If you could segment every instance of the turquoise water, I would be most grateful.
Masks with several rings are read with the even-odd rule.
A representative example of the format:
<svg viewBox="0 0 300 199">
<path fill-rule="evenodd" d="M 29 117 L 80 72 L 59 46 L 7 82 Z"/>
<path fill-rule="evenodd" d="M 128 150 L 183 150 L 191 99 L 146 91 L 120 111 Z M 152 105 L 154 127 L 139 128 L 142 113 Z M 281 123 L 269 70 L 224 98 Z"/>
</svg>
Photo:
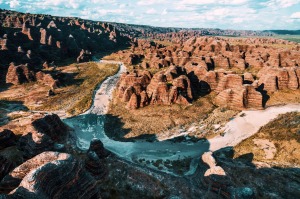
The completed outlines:
<svg viewBox="0 0 300 199">
<path fill-rule="evenodd" d="M 105 134 L 104 127 L 105 115 L 85 114 L 86 115 L 81 115 L 71 118 L 65 119 L 64 122 L 73 128 L 77 139 L 76 141 L 77 147 L 83 150 L 88 150 L 90 142 L 93 138 L 99 138 L 103 143 L 106 149 L 114 153 L 120 157 L 132 162 L 155 169 L 160 170 L 164 172 L 183 175 L 192 174 L 199 162 L 199 158 L 209 147 L 209 143 L 205 140 L 193 141 L 187 137 L 187 138 L 180 142 L 174 142 L 174 140 L 158 141 L 150 142 L 143 140 L 137 140 L 133 142 L 125 142 L 112 140 Z"/>
</svg>

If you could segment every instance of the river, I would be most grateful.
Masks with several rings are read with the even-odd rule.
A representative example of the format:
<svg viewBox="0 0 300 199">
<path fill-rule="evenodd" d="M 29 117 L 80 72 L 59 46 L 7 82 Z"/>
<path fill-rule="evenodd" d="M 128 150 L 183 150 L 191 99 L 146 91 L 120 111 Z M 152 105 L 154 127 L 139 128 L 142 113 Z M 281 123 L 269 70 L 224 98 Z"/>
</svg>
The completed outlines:
<svg viewBox="0 0 300 199">
<path fill-rule="evenodd" d="M 119 64 L 120 68 L 118 73 L 106 79 L 95 91 L 93 98 L 93 104 L 90 109 L 83 114 L 62 120 L 73 128 L 77 139 L 77 147 L 83 150 L 87 150 L 89 146 L 90 142 L 93 138 L 99 138 L 103 143 L 104 147 L 120 157 L 132 162 L 168 173 L 175 175 L 186 175 L 193 174 L 197 167 L 200 158 L 203 153 L 209 150 L 214 151 L 227 146 L 233 146 L 250 136 L 256 133 L 260 127 L 266 124 L 273 119 L 279 114 L 295 111 L 300 111 L 300 105 L 288 105 L 277 107 L 272 107 L 262 111 L 243 111 L 243 117 L 238 116 L 229 122 L 225 128 L 225 135 L 216 137 L 209 140 L 197 140 L 186 137 L 179 142 L 173 140 L 157 141 L 152 142 L 144 140 L 137 140 L 133 142 L 122 142 L 111 139 L 105 134 L 104 123 L 108 109 L 109 102 L 111 101 L 113 90 L 122 73 L 126 71 L 125 65 L 118 62 L 102 61 L 102 62 Z"/>
</svg>

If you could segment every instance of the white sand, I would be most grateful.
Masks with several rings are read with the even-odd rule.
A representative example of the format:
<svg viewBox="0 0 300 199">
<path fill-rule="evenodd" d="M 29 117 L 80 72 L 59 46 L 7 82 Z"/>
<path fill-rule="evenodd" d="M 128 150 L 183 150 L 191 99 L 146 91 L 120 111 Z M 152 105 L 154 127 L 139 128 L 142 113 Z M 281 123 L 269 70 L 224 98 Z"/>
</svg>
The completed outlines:
<svg viewBox="0 0 300 199">
<path fill-rule="evenodd" d="M 88 110 L 84 113 L 82 114 L 88 114 L 92 113 L 94 114 L 101 115 L 106 114 L 108 110 L 109 104 L 112 98 L 112 93 L 122 73 L 126 71 L 126 68 L 123 63 L 114 61 L 108 61 L 102 60 L 99 62 L 104 63 L 106 63 L 119 64 L 120 66 L 118 73 L 112 76 L 108 77 L 105 81 L 100 84 L 99 89 L 96 89 L 93 98 L 93 103 L 90 109 Z"/>
<path fill-rule="evenodd" d="M 261 127 L 267 124 L 272 120 L 276 118 L 280 114 L 284 114 L 290 112 L 300 112 L 300 104 L 290 104 L 288 105 L 271 107 L 264 110 L 243 111 L 232 120 L 225 125 L 224 131 L 225 135 L 223 136 L 219 136 L 209 139 L 210 145 L 210 150 L 215 151 L 224 147 L 229 146 L 234 146 L 236 145 L 245 139 L 253 135 L 258 132 Z M 239 116 L 244 113 L 245 114 L 244 118 Z"/>
</svg>

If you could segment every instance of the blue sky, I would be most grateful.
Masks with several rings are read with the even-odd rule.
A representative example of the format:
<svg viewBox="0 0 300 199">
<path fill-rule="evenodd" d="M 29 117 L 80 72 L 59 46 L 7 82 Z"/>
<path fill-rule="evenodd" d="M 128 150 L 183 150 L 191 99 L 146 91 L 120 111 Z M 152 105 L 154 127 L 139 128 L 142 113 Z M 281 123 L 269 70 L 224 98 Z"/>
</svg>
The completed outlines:
<svg viewBox="0 0 300 199">
<path fill-rule="evenodd" d="M 168 27 L 203 28 L 242 29 L 256 30 L 277 29 L 300 29 L 300 0 L 205 0 L 130 0 L 126 1 L 116 0 L 0 0 L 0 8 L 15 10 L 23 12 L 40 13 L 64 16 L 74 16 L 92 20 L 107 21 Z"/>
</svg>

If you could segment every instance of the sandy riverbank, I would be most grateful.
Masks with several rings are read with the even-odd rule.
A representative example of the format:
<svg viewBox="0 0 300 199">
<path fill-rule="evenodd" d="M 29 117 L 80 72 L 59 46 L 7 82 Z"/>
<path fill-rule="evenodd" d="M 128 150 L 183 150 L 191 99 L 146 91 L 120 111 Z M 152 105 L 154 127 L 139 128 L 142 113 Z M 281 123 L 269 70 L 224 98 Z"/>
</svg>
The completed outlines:
<svg viewBox="0 0 300 199">
<path fill-rule="evenodd" d="M 251 136 L 258 132 L 261 127 L 267 124 L 272 120 L 276 118 L 280 114 L 284 114 L 289 112 L 293 112 L 295 111 L 300 112 L 300 104 L 287 104 L 289 105 L 277 106 L 271 107 L 264 110 L 253 110 L 243 111 L 235 118 L 227 123 L 224 128 L 224 136 L 219 136 L 209 139 L 210 147 L 210 151 L 215 151 L 224 147 L 229 146 L 234 146 Z"/>
</svg>

